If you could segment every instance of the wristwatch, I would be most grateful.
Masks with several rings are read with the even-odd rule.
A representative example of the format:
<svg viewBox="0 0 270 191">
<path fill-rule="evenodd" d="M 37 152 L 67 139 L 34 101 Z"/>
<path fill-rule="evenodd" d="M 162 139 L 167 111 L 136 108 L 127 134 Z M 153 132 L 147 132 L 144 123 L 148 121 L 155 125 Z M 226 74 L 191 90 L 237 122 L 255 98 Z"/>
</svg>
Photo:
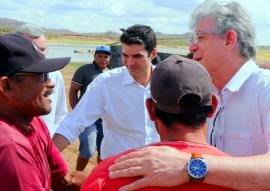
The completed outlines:
<svg viewBox="0 0 270 191">
<path fill-rule="evenodd" d="M 195 182 L 202 182 L 208 171 L 207 163 L 206 162 L 202 156 L 201 154 L 197 153 L 192 153 L 191 158 L 188 162 L 186 166 L 186 170 L 188 175 L 189 175 L 190 179 L 190 181 Z"/>
</svg>

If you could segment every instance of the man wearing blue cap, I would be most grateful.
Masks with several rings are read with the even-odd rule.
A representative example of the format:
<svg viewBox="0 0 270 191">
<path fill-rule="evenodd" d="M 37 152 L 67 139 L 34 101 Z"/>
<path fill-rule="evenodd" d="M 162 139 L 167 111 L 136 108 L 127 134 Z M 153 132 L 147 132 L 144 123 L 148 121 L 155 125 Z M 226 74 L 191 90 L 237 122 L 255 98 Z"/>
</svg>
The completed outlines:
<svg viewBox="0 0 270 191">
<path fill-rule="evenodd" d="M 70 105 L 72 109 L 76 106 L 80 99 L 84 94 L 87 88 L 88 84 L 90 84 L 94 79 L 96 77 L 100 74 L 110 69 L 109 65 L 111 52 L 110 47 L 106 46 L 97 46 L 94 55 L 94 60 L 92 64 L 87 64 L 80 67 L 75 73 L 72 79 L 69 94 L 69 99 Z M 85 129 L 79 136 L 80 143 L 79 150 L 79 154 L 77 160 L 76 170 L 83 171 L 85 168 L 89 160 L 94 154 L 96 147 L 98 152 L 97 161 L 98 163 L 100 160 L 100 146 L 103 136 L 102 120 L 98 119 L 95 123 L 85 128 Z"/>
</svg>

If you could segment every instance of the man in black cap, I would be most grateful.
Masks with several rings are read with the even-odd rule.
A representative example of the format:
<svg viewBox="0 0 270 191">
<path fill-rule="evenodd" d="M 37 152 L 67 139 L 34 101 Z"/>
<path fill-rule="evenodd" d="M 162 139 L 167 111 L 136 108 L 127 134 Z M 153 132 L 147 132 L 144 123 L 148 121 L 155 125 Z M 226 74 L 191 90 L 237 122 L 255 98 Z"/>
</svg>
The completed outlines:
<svg viewBox="0 0 270 191">
<path fill-rule="evenodd" d="M 68 172 L 68 168 L 61 155 L 52 142 L 49 132 L 44 122 L 38 116 L 48 114 L 51 110 L 51 100 L 49 97 L 53 92 L 55 85 L 48 77 L 48 72 L 59 70 L 68 64 L 70 60 L 70 57 L 46 59 L 30 41 L 21 35 L 13 34 L 0 35 L 0 103 L 1 107 L 0 114 L 0 168 L 1 190 L 47 190 L 56 189 L 67 190 L 75 188 L 71 185 L 74 180 L 72 176 Z"/>
<path fill-rule="evenodd" d="M 217 98 L 212 92 L 212 82 L 208 73 L 199 63 L 177 55 L 173 55 L 166 59 L 153 70 L 153 74 L 150 86 L 151 97 L 146 100 L 147 109 L 151 120 L 154 121 L 156 128 L 160 135 L 161 143 L 152 144 L 152 146 L 168 146 L 182 151 L 188 153 L 192 153 L 192 157 L 189 163 L 186 167 L 186 173 L 180 173 L 178 175 L 195 182 L 202 182 L 207 172 L 207 165 L 205 161 L 199 153 L 214 155 L 220 155 L 225 156 L 226 154 L 207 144 L 205 135 L 206 117 L 212 117 L 217 106 Z M 92 190 L 119 190 L 120 187 L 139 179 L 141 177 L 114 179 L 108 178 L 109 174 L 108 167 L 114 163 L 115 159 L 132 151 L 129 151 L 106 159 L 95 168 L 82 186 L 81 191 Z M 164 190 L 190 190 L 232 190 L 227 188 L 206 184 L 199 184 L 191 182 L 179 186 L 171 187 L 170 188 L 150 187 L 141 190 L 155 191 Z M 162 176 L 162 170 L 161 168 L 159 176 Z M 178 178 L 172 177 L 172 182 Z"/>
</svg>

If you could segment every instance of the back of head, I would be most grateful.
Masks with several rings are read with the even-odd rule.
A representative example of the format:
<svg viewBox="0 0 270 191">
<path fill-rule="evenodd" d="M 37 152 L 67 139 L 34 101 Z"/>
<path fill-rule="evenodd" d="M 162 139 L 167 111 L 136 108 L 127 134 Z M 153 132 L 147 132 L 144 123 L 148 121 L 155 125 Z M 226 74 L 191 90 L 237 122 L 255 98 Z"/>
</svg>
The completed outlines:
<svg viewBox="0 0 270 191">
<path fill-rule="evenodd" d="M 154 69 L 152 79 L 150 86 L 151 95 L 157 109 L 163 113 L 176 119 L 180 119 L 181 122 L 187 125 L 198 126 L 202 123 L 204 123 L 207 117 L 213 110 L 212 103 L 213 87 L 211 79 L 207 71 L 202 65 L 195 61 L 176 55 L 172 55 L 166 59 Z M 202 115 L 204 119 L 200 121 L 196 121 L 198 117 L 202 117 Z"/>
<path fill-rule="evenodd" d="M 38 37 L 44 36 L 44 32 L 42 28 L 36 25 L 30 24 L 25 24 L 20 26 L 19 26 L 16 31 L 17 34 L 24 35 L 28 35 L 28 37 L 35 39 L 40 38 Z"/>
<path fill-rule="evenodd" d="M 216 20 L 215 25 L 213 29 L 217 32 L 220 37 L 224 36 L 228 30 L 234 30 L 237 34 L 237 42 L 239 50 L 241 56 L 248 59 L 251 58 L 255 59 L 256 55 L 255 29 L 251 21 L 250 16 L 247 11 L 242 5 L 236 2 L 219 1 L 207 0 L 197 6 L 197 7 L 194 11 L 191 16 L 190 27 L 193 30 L 200 21 L 206 19 L 212 18 Z"/>
<path fill-rule="evenodd" d="M 130 27 L 123 31 L 122 35 L 120 37 L 120 41 L 125 44 L 130 45 L 136 44 L 144 46 L 146 51 L 150 54 L 156 47 L 157 43 L 155 32 L 153 30 L 150 26 L 142 25 L 137 24 Z"/>
</svg>

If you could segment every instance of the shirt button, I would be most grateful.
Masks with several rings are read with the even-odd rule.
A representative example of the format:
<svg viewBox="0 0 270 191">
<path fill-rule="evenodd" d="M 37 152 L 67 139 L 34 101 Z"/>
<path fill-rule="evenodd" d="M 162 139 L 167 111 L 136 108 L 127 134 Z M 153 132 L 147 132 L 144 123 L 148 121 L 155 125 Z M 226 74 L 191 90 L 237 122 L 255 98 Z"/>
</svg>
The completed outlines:
<svg viewBox="0 0 270 191">
<path fill-rule="evenodd" d="M 219 139 L 222 140 L 222 136 L 220 136 Z"/>
</svg>

